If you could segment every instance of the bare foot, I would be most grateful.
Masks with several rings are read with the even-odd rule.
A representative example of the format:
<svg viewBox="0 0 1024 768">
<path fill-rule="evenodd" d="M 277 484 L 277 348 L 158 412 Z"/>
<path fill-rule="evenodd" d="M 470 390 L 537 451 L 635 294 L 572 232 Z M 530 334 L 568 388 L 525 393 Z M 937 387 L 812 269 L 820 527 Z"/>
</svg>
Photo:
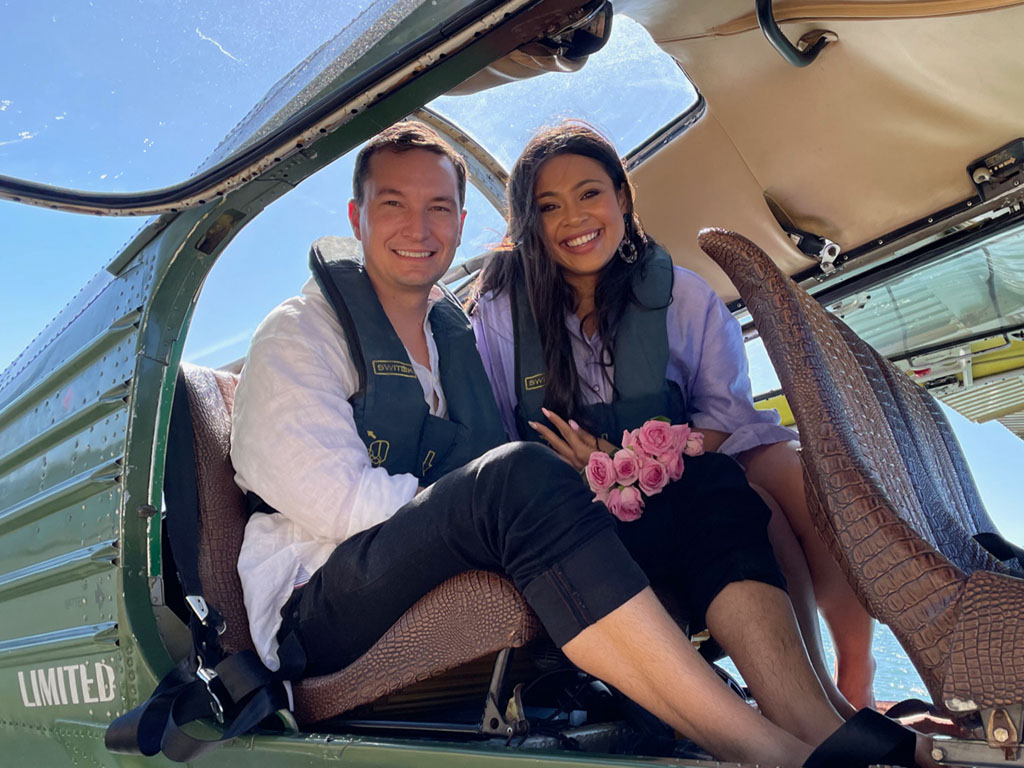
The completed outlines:
<svg viewBox="0 0 1024 768">
<path fill-rule="evenodd" d="M 873 691 L 873 681 L 876 665 L 873 657 L 869 655 L 865 661 L 860 661 L 856 664 L 852 664 L 841 655 L 837 655 L 836 670 L 836 683 L 840 691 L 856 709 L 867 708 L 877 709 L 877 704 Z"/>
</svg>

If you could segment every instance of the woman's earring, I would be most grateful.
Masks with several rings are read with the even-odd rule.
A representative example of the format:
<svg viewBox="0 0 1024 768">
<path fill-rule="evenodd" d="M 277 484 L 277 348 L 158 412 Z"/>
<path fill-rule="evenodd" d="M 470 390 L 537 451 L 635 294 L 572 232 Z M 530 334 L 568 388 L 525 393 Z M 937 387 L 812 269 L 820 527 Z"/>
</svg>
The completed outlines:
<svg viewBox="0 0 1024 768">
<path fill-rule="evenodd" d="M 638 258 L 638 251 L 632 239 L 630 229 L 631 231 L 629 216 L 623 215 L 625 227 L 623 238 L 617 250 L 617 254 L 626 264 L 632 264 L 636 262 Z"/>
</svg>

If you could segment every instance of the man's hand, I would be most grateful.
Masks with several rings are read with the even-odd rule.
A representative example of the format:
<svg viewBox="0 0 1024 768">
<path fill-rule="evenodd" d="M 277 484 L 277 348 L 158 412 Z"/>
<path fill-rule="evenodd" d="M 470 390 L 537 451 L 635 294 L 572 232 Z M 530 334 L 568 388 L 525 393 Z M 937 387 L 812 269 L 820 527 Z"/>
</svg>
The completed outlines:
<svg viewBox="0 0 1024 768">
<path fill-rule="evenodd" d="M 611 454 L 617 450 L 617 446 L 604 439 L 595 437 L 581 427 L 573 420 L 566 421 L 549 410 L 542 408 L 542 412 L 557 429 L 559 434 L 545 426 L 536 422 L 528 422 L 562 459 L 579 471 L 586 467 L 592 452 L 598 450 Z"/>
</svg>

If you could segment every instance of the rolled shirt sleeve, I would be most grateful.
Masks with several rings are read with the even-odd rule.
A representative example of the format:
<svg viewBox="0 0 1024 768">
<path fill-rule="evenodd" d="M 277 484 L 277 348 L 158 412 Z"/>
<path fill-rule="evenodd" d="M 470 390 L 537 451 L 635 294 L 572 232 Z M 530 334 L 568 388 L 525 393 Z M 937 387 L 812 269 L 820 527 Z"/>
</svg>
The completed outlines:
<svg viewBox="0 0 1024 768">
<path fill-rule="evenodd" d="M 694 427 L 721 431 L 731 435 L 718 450 L 734 456 L 757 446 L 798 439 L 795 431 L 780 425 L 779 414 L 774 410 L 758 410 L 753 405 L 747 360 L 740 326 L 725 305 L 704 280 L 691 271 L 677 266 L 674 271 L 673 301 L 669 308 L 667 319 L 670 350 L 669 377 L 678 383 L 686 396 L 687 405 Z"/>
</svg>

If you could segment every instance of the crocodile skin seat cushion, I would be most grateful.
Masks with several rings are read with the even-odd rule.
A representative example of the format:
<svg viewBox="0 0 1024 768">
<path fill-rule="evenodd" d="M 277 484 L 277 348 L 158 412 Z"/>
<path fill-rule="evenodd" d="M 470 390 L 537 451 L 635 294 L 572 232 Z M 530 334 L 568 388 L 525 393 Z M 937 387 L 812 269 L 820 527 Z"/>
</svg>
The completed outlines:
<svg viewBox="0 0 1024 768">
<path fill-rule="evenodd" d="M 868 612 L 891 627 L 924 681 L 935 703 L 959 719 L 979 714 L 986 723 L 1000 708 L 1016 713 L 1024 702 L 1024 578 L 992 557 L 971 538 L 974 533 L 994 530 L 946 418 L 930 394 L 899 371 L 779 270 L 763 250 L 735 233 L 711 229 L 700 232 L 699 244 L 733 281 L 751 314 L 781 382 L 799 429 L 808 503 L 817 528 Z"/>
<path fill-rule="evenodd" d="M 300 724 L 322 721 L 501 649 L 521 646 L 538 634 L 540 623 L 510 582 L 495 573 L 471 571 L 448 580 L 423 597 L 399 619 L 371 649 L 345 669 L 329 675 L 304 679 L 294 683 L 295 715 Z M 237 375 L 191 365 L 182 365 L 193 426 L 200 511 L 199 569 L 206 601 L 225 617 L 226 629 L 220 640 L 225 651 L 234 652 L 253 648 L 236 565 L 247 518 L 243 494 L 235 484 L 229 454 L 230 420 Z"/>
</svg>

